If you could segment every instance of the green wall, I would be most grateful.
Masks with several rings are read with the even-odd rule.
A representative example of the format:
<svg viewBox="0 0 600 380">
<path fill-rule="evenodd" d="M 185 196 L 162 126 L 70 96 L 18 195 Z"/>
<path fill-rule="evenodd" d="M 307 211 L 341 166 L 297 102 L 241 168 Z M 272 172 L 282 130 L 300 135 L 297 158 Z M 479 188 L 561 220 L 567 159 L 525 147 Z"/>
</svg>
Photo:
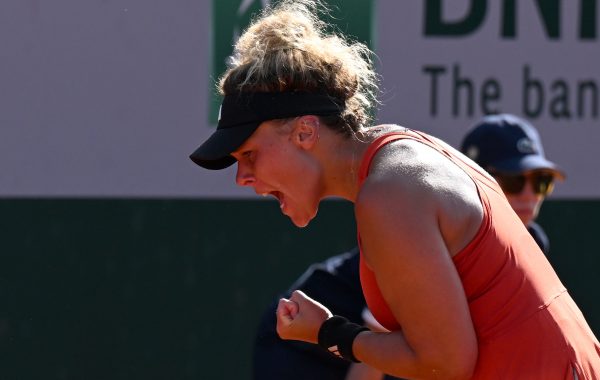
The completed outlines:
<svg viewBox="0 0 600 380">
<path fill-rule="evenodd" d="M 0 259 L 0 379 L 249 379 L 251 342 L 259 314 L 277 292 L 287 287 L 311 262 L 353 247 L 355 234 L 351 208 L 343 202 L 327 202 L 314 226 L 300 231 L 280 213 L 278 203 L 273 201 L 133 200 L 0 200 L 2 245 Z"/>
<path fill-rule="evenodd" d="M 566 287 L 581 309 L 588 322 L 599 339 L 600 337 L 600 237 L 599 231 L 600 225 L 600 200 L 553 201 L 549 200 L 544 203 L 537 221 L 543 226 L 550 239 L 550 248 L 549 259 Z"/>
<path fill-rule="evenodd" d="M 2 199 L 0 205 L 2 245 L 0 255 L 0 379 L 249 379 L 252 338 L 259 315 L 276 294 L 287 287 L 312 262 L 351 248 L 356 243 L 351 204 L 339 201 L 324 202 L 318 217 L 307 229 L 297 229 L 281 214 L 275 201 L 55 199 L 42 200 Z M 600 257 L 594 236 L 600 211 L 600 201 L 547 201 L 540 217 L 552 241 L 551 260 L 596 332 L 600 331 L 600 309 L 596 274 L 600 265 Z"/>
</svg>

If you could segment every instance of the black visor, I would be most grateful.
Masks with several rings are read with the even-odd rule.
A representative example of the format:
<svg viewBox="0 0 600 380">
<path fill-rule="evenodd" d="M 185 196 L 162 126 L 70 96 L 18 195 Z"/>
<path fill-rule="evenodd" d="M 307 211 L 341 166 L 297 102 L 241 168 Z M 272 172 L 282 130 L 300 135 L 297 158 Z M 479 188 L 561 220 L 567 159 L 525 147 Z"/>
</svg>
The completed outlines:
<svg viewBox="0 0 600 380">
<path fill-rule="evenodd" d="M 270 120 L 287 118 L 305 115 L 315 115 L 320 116 L 340 114 L 343 109 L 343 103 L 325 94 L 321 94 L 302 92 L 276 92 L 272 93 L 256 92 L 254 93 L 238 93 L 225 96 L 219 112 L 219 119 L 216 131 L 198 148 L 190 155 L 191 161 L 204 168 L 214 170 L 225 169 L 237 161 L 230 154 L 242 145 L 263 122 Z"/>
</svg>

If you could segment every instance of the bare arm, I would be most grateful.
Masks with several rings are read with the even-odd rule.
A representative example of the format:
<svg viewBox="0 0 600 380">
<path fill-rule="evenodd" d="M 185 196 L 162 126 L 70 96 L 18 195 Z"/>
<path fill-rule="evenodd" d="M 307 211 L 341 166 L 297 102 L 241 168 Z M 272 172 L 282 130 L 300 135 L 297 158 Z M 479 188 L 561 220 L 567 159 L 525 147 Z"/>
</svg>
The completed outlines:
<svg viewBox="0 0 600 380">
<path fill-rule="evenodd" d="M 376 180 L 364 186 L 356 206 L 356 214 L 364 252 L 368 264 L 375 273 L 378 285 L 386 302 L 402 328 L 402 332 L 382 333 L 366 332 L 358 335 L 353 345 L 354 355 L 363 362 L 395 376 L 411 378 L 468 378 L 474 369 L 477 356 L 477 342 L 463 288 L 439 226 L 439 213 L 442 201 L 433 188 L 417 185 L 397 186 L 388 182 Z"/>
<path fill-rule="evenodd" d="M 362 363 L 353 363 L 350 367 L 345 380 L 382 380 L 384 375 L 380 370 Z M 381 324 L 379 324 L 372 314 L 369 309 L 365 308 L 363 311 L 362 316 L 365 326 L 368 327 L 371 331 L 388 332 Z"/>
<path fill-rule="evenodd" d="M 428 379 L 468 379 L 472 374 L 476 364 L 478 351 L 476 335 L 461 281 L 451 257 L 466 245 L 474 236 L 482 220 L 483 211 L 473 182 L 465 173 L 439 154 L 418 143 L 407 143 L 388 148 L 393 155 L 386 155 L 383 148 L 379 159 L 373 162 L 369 176 L 361 188 L 354 207 L 365 261 L 373 271 L 382 295 L 403 330 L 391 332 L 363 332 L 356 336 L 352 346 L 354 357 L 368 365 L 400 378 Z M 282 338 L 303 340 L 315 343 L 319 327 L 327 317 L 324 311 L 315 312 L 323 306 L 314 306 L 309 298 L 296 297 L 299 312 L 295 318 L 289 318 L 288 300 L 282 300 L 278 317 L 278 332 Z"/>
<path fill-rule="evenodd" d="M 363 363 L 353 363 L 350 367 L 345 379 L 346 380 L 383 380 L 383 373 L 379 370 L 367 365 Z"/>
<path fill-rule="evenodd" d="M 437 212 L 439 206 L 426 189 L 416 187 L 414 194 L 407 194 L 405 189 L 394 188 L 392 200 L 389 185 L 381 186 L 377 184 L 364 189 L 356 206 L 357 221 L 367 265 L 375 272 L 378 285 L 387 304 L 402 327 L 402 331 L 386 332 L 362 332 L 355 339 L 353 345 L 354 356 L 368 366 L 401 378 L 428 379 L 468 379 L 473 372 L 477 357 L 477 342 L 464 291 L 439 227 Z M 278 310 L 278 333 L 284 339 L 295 339 L 316 343 L 319 326 L 331 315 L 326 308 L 307 297 L 302 292 L 295 292 L 289 300 L 281 300 Z"/>
</svg>

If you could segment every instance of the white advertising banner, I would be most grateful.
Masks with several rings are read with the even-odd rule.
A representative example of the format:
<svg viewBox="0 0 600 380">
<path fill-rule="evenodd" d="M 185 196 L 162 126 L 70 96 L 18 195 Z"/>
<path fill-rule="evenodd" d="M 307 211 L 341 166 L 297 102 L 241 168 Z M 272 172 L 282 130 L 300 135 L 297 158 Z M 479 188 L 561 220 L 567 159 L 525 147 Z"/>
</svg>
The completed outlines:
<svg viewBox="0 0 600 380">
<path fill-rule="evenodd" d="M 215 59 L 213 44 L 231 44 L 238 25 L 250 19 L 249 11 L 269 2 L 264 0 L 194 1 L 129 0 L 124 2 L 61 0 L 51 2 L 4 0 L 0 2 L 0 150 L 0 197 L 254 197 L 253 191 L 234 186 L 235 167 L 216 172 L 199 169 L 188 158 L 189 153 L 212 132 L 211 113 L 215 105 L 211 95 L 219 59 Z M 391 122 L 426 131 L 457 145 L 466 131 L 484 113 L 511 112 L 529 119 L 540 131 L 548 157 L 567 171 L 567 183 L 557 185 L 554 198 L 600 198 L 600 172 L 596 152 L 600 143 L 600 49 L 598 37 L 599 7 L 596 0 L 502 0 L 438 0 L 432 1 L 379 0 L 374 3 L 373 40 L 383 91 L 379 122 Z M 372 18 L 363 16 L 340 21 L 368 27 Z M 355 8 L 370 2 L 339 0 L 339 7 Z M 222 35 L 217 26 L 226 24 L 230 35 Z"/>
<path fill-rule="evenodd" d="M 528 0 L 524 1 L 448 0 L 405 1 L 380 0 L 376 2 L 375 20 L 377 61 L 383 82 L 382 106 L 378 116 L 381 122 L 395 123 L 429 132 L 458 147 L 466 132 L 483 114 L 504 112 L 516 114 L 532 122 L 540 132 L 547 156 L 567 171 L 567 182 L 557 185 L 553 198 L 600 198 L 600 159 L 598 155 L 600 140 L 600 49 L 598 24 L 600 8 L 595 0 Z"/>
<path fill-rule="evenodd" d="M 209 173 L 198 168 L 187 158 L 200 141 L 209 135 L 214 127 L 209 124 L 209 94 L 214 82 L 211 73 L 212 10 L 210 1 L 152 0 L 102 1 L 57 0 L 52 2 L 12 0 L 1 0 L 0 5 L 0 141 L 0 197 L 225 197 L 249 193 L 235 188 L 232 172 Z"/>
</svg>

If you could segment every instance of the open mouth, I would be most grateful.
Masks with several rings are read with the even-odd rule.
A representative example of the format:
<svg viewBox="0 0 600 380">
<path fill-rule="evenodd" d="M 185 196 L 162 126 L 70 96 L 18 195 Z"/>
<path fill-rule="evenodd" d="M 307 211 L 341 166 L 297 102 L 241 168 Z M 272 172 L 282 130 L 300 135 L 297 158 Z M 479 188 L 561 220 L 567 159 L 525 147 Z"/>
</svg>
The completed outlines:
<svg viewBox="0 0 600 380">
<path fill-rule="evenodd" d="M 284 194 L 283 193 L 279 191 L 259 192 L 256 193 L 264 197 L 272 196 L 277 199 L 280 205 L 280 208 L 283 210 L 285 206 Z"/>
<path fill-rule="evenodd" d="M 269 194 L 273 196 L 278 200 L 280 204 L 280 208 L 283 209 L 284 205 L 284 198 L 282 193 L 278 191 L 273 191 L 269 193 Z"/>
</svg>

